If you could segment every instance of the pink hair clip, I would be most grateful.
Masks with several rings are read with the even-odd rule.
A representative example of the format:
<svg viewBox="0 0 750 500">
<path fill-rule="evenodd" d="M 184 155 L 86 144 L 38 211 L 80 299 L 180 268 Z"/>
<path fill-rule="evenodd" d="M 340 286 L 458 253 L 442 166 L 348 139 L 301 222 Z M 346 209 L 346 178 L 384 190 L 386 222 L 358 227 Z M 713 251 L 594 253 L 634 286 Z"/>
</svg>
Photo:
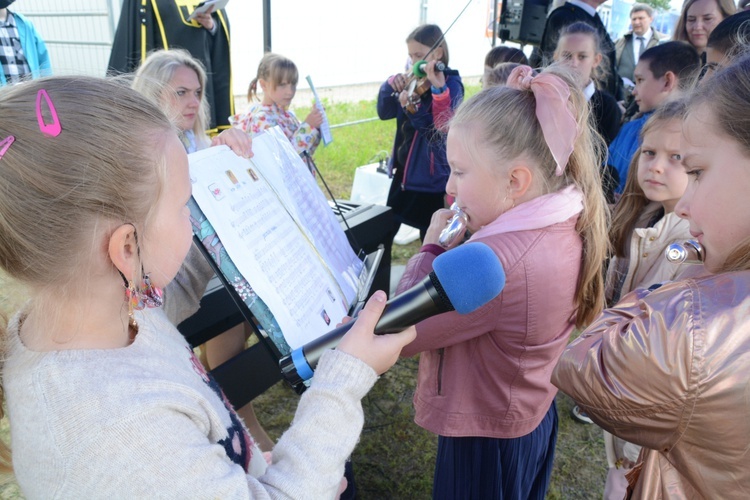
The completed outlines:
<svg viewBox="0 0 750 500">
<path fill-rule="evenodd" d="M 14 142 L 16 138 L 12 135 L 8 135 L 4 140 L 0 141 L 0 159 L 3 159 L 2 158 L 7 151 Z"/>
<path fill-rule="evenodd" d="M 53 137 L 57 137 L 61 132 L 61 125 L 54 105 L 46 90 L 40 89 L 38 92 L 36 102 L 36 113 L 40 131 L 46 135 Z M 46 101 L 53 121 L 49 124 L 45 123 L 44 117 L 42 113 L 42 97 Z"/>
</svg>

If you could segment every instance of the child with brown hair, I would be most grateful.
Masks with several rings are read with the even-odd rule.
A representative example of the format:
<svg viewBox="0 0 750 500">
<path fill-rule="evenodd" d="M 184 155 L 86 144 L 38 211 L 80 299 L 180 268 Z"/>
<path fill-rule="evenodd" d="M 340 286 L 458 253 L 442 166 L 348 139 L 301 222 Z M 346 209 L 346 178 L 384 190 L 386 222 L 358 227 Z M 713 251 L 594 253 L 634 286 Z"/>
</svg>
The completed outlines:
<svg viewBox="0 0 750 500">
<path fill-rule="evenodd" d="M 302 156 L 305 151 L 312 157 L 321 141 L 320 129 L 323 119 L 322 111 L 315 106 L 301 123 L 290 107 L 296 92 L 299 76 L 296 64 L 282 55 L 268 52 L 264 55 L 259 64 L 256 77 L 251 81 L 248 91 L 248 100 L 250 104 L 245 112 L 229 118 L 231 124 L 251 135 L 255 135 L 271 127 L 279 126 L 289 140 L 296 151 Z M 263 92 L 262 99 L 258 99 L 258 85 Z"/>
<path fill-rule="evenodd" d="M 578 82 L 591 108 L 592 123 L 595 129 L 602 137 L 608 146 L 619 132 L 622 113 L 614 97 L 607 92 L 599 88 L 606 77 L 608 62 L 604 60 L 606 56 L 602 50 L 599 35 L 595 28 L 585 22 L 576 22 L 566 27 L 561 31 L 554 54 L 554 62 L 570 67 L 578 77 Z"/>
<path fill-rule="evenodd" d="M 396 130 L 389 168 L 392 178 L 387 204 L 393 209 L 395 229 L 403 223 L 419 229 L 422 239 L 435 210 L 445 207 L 445 185 L 450 172 L 445 155 L 445 135 L 448 123 L 454 111 L 463 100 L 464 88 L 458 72 L 448 68 L 449 56 L 448 45 L 438 25 L 426 24 L 416 28 L 406 37 L 406 48 L 412 65 L 423 62 L 426 75 L 421 81 L 412 74 L 394 74 L 381 85 L 377 102 L 377 112 L 381 120 L 396 119 Z M 438 63 L 445 66 L 442 71 L 436 70 Z M 419 88 L 425 91 L 419 94 Z"/>
<path fill-rule="evenodd" d="M 684 265 L 674 264 L 664 259 L 664 252 L 670 244 L 690 239 L 689 222 L 675 214 L 674 208 L 687 187 L 688 179 L 681 162 L 680 143 L 685 103 L 679 100 L 666 103 L 654 112 L 641 130 L 641 145 L 634 155 L 623 194 L 615 208 L 610 234 L 610 239 L 614 253 L 609 265 L 605 287 L 607 305 L 614 306 L 624 295 L 637 288 L 647 288 L 655 284 L 675 280 L 686 270 Z M 605 446 L 609 466 L 604 495 L 605 499 L 619 500 L 625 497 L 627 485 L 625 474 L 637 460 L 641 447 L 615 437 L 605 431 Z"/>
</svg>

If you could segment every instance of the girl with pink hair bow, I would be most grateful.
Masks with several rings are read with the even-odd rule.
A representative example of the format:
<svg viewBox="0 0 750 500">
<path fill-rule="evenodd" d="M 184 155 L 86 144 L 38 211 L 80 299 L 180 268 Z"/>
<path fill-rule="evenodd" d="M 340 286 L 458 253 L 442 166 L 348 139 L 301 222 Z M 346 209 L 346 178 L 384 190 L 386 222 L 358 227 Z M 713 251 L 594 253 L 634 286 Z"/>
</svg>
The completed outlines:
<svg viewBox="0 0 750 500">
<path fill-rule="evenodd" d="M 421 354 L 415 403 L 416 423 L 439 436 L 433 498 L 544 498 L 549 483 L 557 434 L 556 388 L 550 384 L 550 373 L 574 329 L 590 322 L 603 307 L 602 266 L 606 250 L 606 207 L 601 188 L 595 142 L 589 127 L 587 102 L 571 78 L 552 69 L 535 76 L 528 66 L 519 66 L 512 71 L 506 87 L 487 88 L 464 103 L 452 119 L 447 139 L 447 156 L 451 171 L 446 190 L 465 214 L 469 245 L 482 241 L 493 249 L 506 271 L 506 285 L 501 295 L 468 316 L 449 312 L 418 323 L 416 339 L 404 348 L 402 356 Z M 408 289 L 430 272 L 435 257 L 460 243 L 462 238 L 439 247 L 439 235 L 454 212 L 440 209 L 433 216 L 420 252 L 409 261 L 398 291 Z"/>
</svg>

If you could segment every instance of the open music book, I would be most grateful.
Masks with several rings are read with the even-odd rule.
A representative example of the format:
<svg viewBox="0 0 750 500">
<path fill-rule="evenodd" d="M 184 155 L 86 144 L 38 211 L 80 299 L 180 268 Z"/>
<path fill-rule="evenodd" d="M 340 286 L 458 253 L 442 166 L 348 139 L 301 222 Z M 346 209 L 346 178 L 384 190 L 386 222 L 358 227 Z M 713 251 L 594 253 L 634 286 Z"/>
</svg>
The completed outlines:
<svg viewBox="0 0 750 500">
<path fill-rule="evenodd" d="M 253 159 L 238 158 L 227 146 L 210 148 L 189 155 L 193 197 L 190 203 L 194 231 L 226 278 L 283 354 L 303 345 L 335 327 L 360 296 L 364 263 L 353 251 L 326 199 L 305 165 L 282 132 L 275 127 L 253 138 Z"/>
</svg>

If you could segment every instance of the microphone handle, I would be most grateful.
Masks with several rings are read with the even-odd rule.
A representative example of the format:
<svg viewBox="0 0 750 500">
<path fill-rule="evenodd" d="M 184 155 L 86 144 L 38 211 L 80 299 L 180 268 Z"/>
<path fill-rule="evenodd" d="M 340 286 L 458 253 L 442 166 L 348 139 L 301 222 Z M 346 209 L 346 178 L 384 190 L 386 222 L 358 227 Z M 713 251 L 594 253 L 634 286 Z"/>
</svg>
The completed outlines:
<svg viewBox="0 0 750 500">
<path fill-rule="evenodd" d="M 436 314 L 453 310 L 453 306 L 444 294 L 436 277 L 433 272 L 425 280 L 387 302 L 381 317 L 375 327 L 374 333 L 380 335 L 400 332 L 410 326 L 415 324 Z M 350 322 L 336 328 L 299 348 L 280 360 L 280 368 L 285 379 L 294 386 L 310 378 L 321 356 L 326 350 L 335 348 L 341 339 L 353 325 L 354 321 Z"/>
<path fill-rule="evenodd" d="M 408 327 L 415 324 L 436 314 L 453 310 L 449 300 L 440 289 L 440 284 L 433 272 L 422 282 L 388 301 L 382 314 L 374 329 L 374 333 L 378 335 L 401 332 Z"/>
</svg>

